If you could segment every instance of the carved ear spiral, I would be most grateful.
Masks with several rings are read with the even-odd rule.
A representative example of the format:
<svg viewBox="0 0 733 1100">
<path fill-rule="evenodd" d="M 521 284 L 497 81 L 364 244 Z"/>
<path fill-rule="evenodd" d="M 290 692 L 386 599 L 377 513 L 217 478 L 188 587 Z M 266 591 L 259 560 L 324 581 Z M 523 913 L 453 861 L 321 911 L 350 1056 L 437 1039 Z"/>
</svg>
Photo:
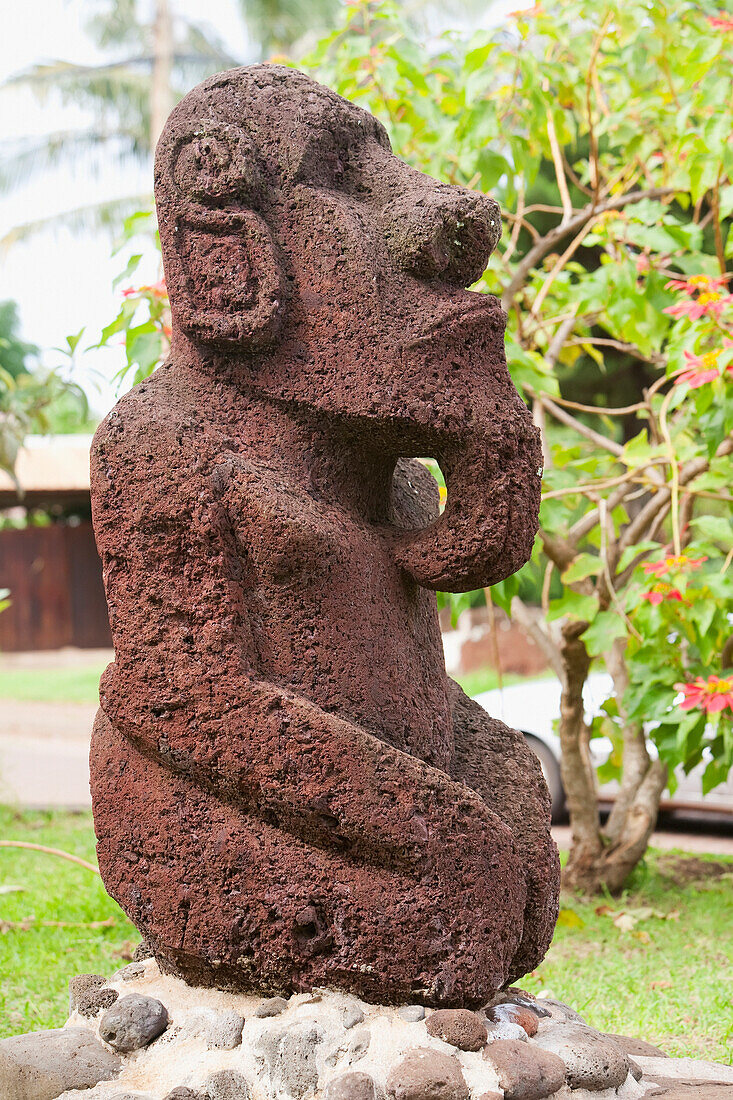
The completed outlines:
<svg viewBox="0 0 733 1100">
<path fill-rule="evenodd" d="M 178 145 L 171 164 L 173 217 L 167 219 L 173 230 L 162 243 L 165 270 L 174 320 L 192 336 L 215 344 L 234 344 L 255 349 L 268 345 L 278 337 L 283 318 L 287 282 L 275 242 L 264 218 L 257 211 L 263 188 L 254 151 L 245 135 L 233 128 L 223 126 L 201 130 Z"/>
</svg>

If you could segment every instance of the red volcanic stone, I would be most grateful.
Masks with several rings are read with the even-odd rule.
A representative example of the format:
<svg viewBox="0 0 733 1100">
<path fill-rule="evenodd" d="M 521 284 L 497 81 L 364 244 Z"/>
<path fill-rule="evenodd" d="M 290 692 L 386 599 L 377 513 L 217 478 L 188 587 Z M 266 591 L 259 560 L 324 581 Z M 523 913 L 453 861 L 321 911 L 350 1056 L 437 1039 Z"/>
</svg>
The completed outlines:
<svg viewBox="0 0 733 1100">
<path fill-rule="evenodd" d="M 505 1100 L 542 1100 L 565 1085 L 565 1065 L 559 1057 L 525 1042 L 510 1040 L 498 1040 L 485 1047 L 484 1056 L 496 1070 Z"/>
<path fill-rule="evenodd" d="M 469 1091 L 459 1063 L 455 1058 L 431 1049 L 419 1048 L 409 1052 L 402 1061 L 389 1074 L 386 1084 L 387 1095 L 394 1100 L 468 1100 Z"/>
<path fill-rule="evenodd" d="M 157 146 L 155 190 L 173 333 L 168 361 L 123 397 L 96 432 L 91 455 L 93 520 L 102 562 L 116 658 L 102 677 L 91 755 L 91 780 L 100 869 L 107 889 L 134 922 L 162 968 L 198 985 L 284 996 L 319 986 L 336 986 L 381 1003 L 473 1008 L 540 962 L 551 939 L 558 903 L 559 863 L 549 828 L 549 799 L 539 765 L 520 733 L 491 718 L 446 677 L 434 591 L 480 588 L 508 577 L 528 559 L 537 525 L 542 450 L 529 411 L 511 384 L 504 353 L 505 316 L 494 298 L 464 289 L 479 277 L 500 234 L 499 208 L 490 197 L 426 177 L 395 158 L 379 121 L 299 72 L 277 65 L 257 65 L 211 76 L 175 106 Z M 435 482 L 414 455 L 437 455 L 446 476 L 449 499 L 441 517 Z"/>
<path fill-rule="evenodd" d="M 537 1033 L 539 1021 L 537 1014 L 529 1008 L 519 1004 L 509 1002 L 505 1002 L 494 1006 L 486 1013 L 492 1021 L 506 1021 L 517 1024 L 531 1037 Z"/>
<path fill-rule="evenodd" d="M 479 1051 L 487 1039 L 487 1029 L 474 1012 L 461 1009 L 443 1009 L 435 1011 L 428 1019 L 426 1025 L 427 1030 L 430 1035 L 441 1039 L 464 1051 Z"/>
</svg>

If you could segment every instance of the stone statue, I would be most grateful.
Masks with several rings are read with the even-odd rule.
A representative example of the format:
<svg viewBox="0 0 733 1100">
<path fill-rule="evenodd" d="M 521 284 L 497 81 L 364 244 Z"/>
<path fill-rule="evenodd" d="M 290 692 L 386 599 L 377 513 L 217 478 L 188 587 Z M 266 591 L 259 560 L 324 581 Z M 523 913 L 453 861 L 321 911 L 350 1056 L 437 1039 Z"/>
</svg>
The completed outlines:
<svg viewBox="0 0 733 1100">
<path fill-rule="evenodd" d="M 286 994 L 321 985 L 347 989 L 372 1002 L 474 1007 L 539 963 L 549 944 L 557 911 L 559 862 L 549 831 L 549 799 L 539 766 L 519 733 L 488 717 L 445 674 L 434 590 L 466 590 L 499 582 L 528 560 L 536 528 L 541 458 L 537 432 L 508 375 L 503 348 L 504 316 L 495 298 L 464 290 L 479 277 L 500 234 L 499 207 L 485 195 L 439 183 L 398 161 L 379 121 L 297 71 L 258 64 L 208 78 L 175 107 L 157 149 L 155 187 L 174 334 L 169 361 L 125 396 L 99 427 L 92 451 L 92 500 L 116 656 L 103 676 L 90 760 L 99 863 L 107 889 L 134 921 L 162 967 L 195 985 Z M 435 456 L 447 478 L 447 506 L 439 515 L 438 491 L 419 457 Z"/>
</svg>

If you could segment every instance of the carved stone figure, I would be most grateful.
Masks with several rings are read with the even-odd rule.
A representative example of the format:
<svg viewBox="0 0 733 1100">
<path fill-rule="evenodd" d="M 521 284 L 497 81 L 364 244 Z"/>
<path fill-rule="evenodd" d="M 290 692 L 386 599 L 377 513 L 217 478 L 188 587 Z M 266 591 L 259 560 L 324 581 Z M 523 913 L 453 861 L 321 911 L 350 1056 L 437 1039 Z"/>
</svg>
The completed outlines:
<svg viewBox="0 0 733 1100">
<path fill-rule="evenodd" d="M 304 75 L 276 65 L 258 65 L 217 75 L 198 86 L 174 109 L 158 146 L 154 181 L 174 333 L 169 361 L 121 400 L 97 431 L 92 454 L 92 496 L 116 655 L 104 675 L 90 756 L 99 865 L 107 888 L 138 927 L 163 968 L 195 984 L 285 994 L 324 985 L 346 988 L 373 1002 L 473 1007 L 538 964 L 549 944 L 557 912 L 558 860 L 549 831 L 549 800 L 540 769 L 519 733 L 490 718 L 445 675 L 434 590 L 464 590 L 497 583 L 529 557 L 538 511 L 540 449 L 531 418 L 509 379 L 503 349 L 504 315 L 494 297 L 469 292 L 499 238 L 501 217 L 493 199 L 428 178 L 395 158 L 380 122 Z M 438 491 L 419 456 L 435 456 L 446 476 L 448 505 L 439 516 Z"/>
</svg>

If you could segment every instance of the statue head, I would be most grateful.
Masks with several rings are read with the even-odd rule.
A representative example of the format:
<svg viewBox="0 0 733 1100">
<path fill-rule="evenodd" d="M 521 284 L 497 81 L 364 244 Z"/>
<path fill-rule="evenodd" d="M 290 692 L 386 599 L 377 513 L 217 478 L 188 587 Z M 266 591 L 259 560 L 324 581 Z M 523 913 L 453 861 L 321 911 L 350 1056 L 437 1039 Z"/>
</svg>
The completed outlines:
<svg viewBox="0 0 733 1100">
<path fill-rule="evenodd" d="M 161 240 L 175 334 L 184 333 L 210 363 L 226 363 L 246 386 L 266 396 L 330 416 L 343 428 L 369 439 L 390 462 L 409 456 L 435 456 L 445 475 L 449 498 L 443 515 L 426 529 L 390 532 L 395 559 L 422 585 L 454 591 L 495 583 L 518 569 L 531 553 L 539 500 L 540 445 L 527 409 L 511 383 L 504 358 L 503 335 L 506 318 L 495 298 L 465 289 L 479 278 L 500 235 L 500 212 L 493 198 L 463 188 L 439 183 L 394 157 L 384 128 L 374 117 L 297 71 L 274 65 L 256 65 L 215 75 L 190 92 L 172 112 L 157 148 L 155 181 Z"/>
</svg>

